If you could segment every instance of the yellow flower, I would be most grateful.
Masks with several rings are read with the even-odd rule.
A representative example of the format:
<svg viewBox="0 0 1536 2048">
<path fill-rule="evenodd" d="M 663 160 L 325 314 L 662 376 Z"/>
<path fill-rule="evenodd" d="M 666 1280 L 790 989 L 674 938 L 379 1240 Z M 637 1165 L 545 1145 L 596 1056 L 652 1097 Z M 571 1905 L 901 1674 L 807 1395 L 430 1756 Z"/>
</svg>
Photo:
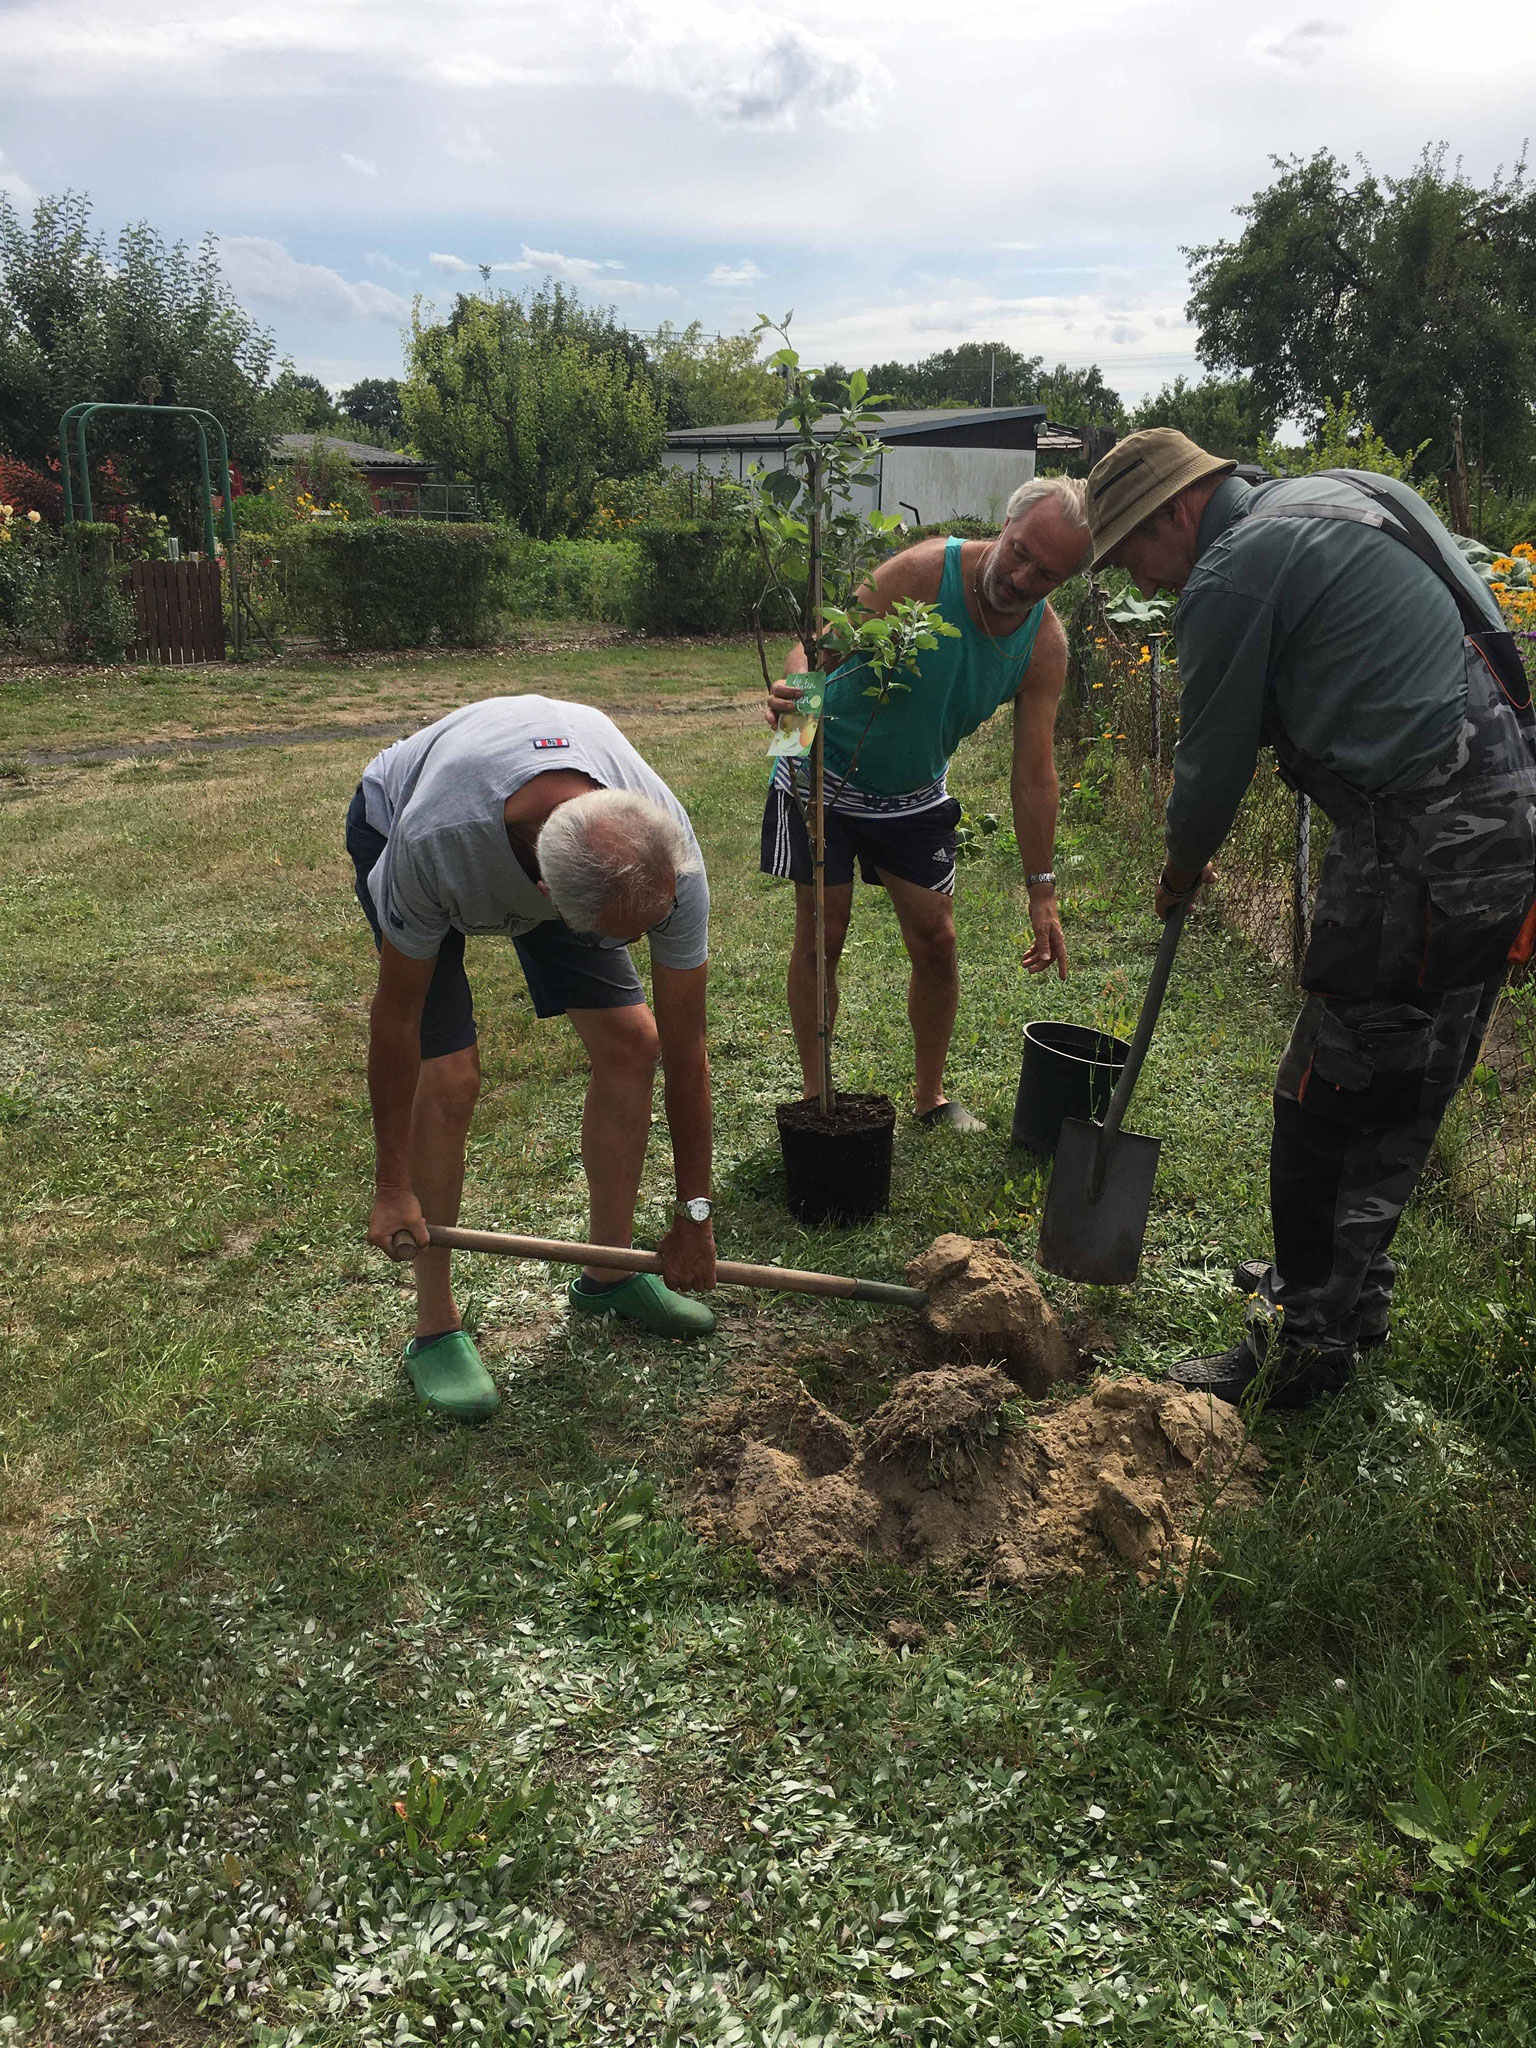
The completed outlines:
<svg viewBox="0 0 1536 2048">
<path fill-rule="evenodd" d="M 35 509 L 30 509 L 27 514 L 27 519 L 30 524 L 36 525 L 41 522 L 41 513 Z"/>
</svg>

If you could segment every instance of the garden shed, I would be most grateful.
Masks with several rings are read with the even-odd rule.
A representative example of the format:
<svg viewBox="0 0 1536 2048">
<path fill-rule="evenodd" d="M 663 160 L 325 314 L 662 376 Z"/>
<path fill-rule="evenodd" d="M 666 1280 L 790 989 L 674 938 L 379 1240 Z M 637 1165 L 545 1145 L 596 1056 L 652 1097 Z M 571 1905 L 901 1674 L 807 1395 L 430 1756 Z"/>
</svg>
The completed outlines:
<svg viewBox="0 0 1536 2048">
<path fill-rule="evenodd" d="M 326 454 L 343 457 L 360 471 L 376 512 L 388 517 L 452 519 L 472 519 L 479 516 L 473 490 L 467 485 L 438 482 L 431 465 L 419 456 L 327 434 L 290 433 L 279 436 L 272 458 L 284 466 L 307 462 L 317 444 Z"/>
<path fill-rule="evenodd" d="M 1036 473 L 1037 458 L 1064 460 L 1084 452 L 1083 434 L 1049 421 L 1044 406 L 887 410 L 871 435 L 879 444 L 875 482 L 857 492 L 858 509 L 894 514 L 917 526 L 960 517 L 999 522 L 1011 491 Z M 793 433 L 769 420 L 680 429 L 668 434 L 663 466 L 740 483 L 754 467 L 778 468 Z M 829 417 L 824 429 L 829 439 L 835 426 Z"/>
</svg>

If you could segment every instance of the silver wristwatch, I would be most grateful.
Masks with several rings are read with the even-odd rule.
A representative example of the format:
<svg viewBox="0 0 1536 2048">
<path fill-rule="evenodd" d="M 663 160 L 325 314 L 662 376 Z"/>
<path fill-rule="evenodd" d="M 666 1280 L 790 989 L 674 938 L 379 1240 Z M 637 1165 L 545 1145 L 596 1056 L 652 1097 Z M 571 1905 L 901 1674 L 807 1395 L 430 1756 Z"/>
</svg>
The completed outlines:
<svg viewBox="0 0 1536 2048">
<path fill-rule="evenodd" d="M 1054 870 L 1047 870 L 1038 872 L 1026 874 L 1026 882 L 1029 887 L 1045 884 L 1049 884 L 1054 887 L 1056 883 L 1056 876 Z"/>
<path fill-rule="evenodd" d="M 687 1199 L 678 1198 L 674 1204 L 674 1216 L 680 1220 L 689 1220 L 696 1224 L 704 1224 L 712 1218 L 712 1200 L 706 1197 L 695 1197 Z"/>
</svg>

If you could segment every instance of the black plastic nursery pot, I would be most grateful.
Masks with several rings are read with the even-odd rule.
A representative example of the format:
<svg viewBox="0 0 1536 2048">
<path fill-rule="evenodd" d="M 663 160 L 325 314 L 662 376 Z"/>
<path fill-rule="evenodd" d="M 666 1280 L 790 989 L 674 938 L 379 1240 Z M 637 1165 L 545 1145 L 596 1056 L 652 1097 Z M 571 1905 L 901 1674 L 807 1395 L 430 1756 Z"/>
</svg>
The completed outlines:
<svg viewBox="0 0 1536 2048">
<path fill-rule="evenodd" d="M 1084 1025 L 1037 1020 L 1025 1026 L 1023 1052 L 1011 1134 L 1012 1144 L 1046 1155 L 1054 1155 L 1065 1118 L 1101 1122 L 1130 1049 L 1126 1041 Z"/>
<path fill-rule="evenodd" d="M 831 1116 L 824 1115 L 816 1098 L 777 1105 L 776 1115 L 787 1184 L 789 1210 L 796 1220 L 809 1225 L 866 1220 L 886 1209 L 889 1202 L 896 1109 L 887 1096 L 839 1093 Z"/>
</svg>

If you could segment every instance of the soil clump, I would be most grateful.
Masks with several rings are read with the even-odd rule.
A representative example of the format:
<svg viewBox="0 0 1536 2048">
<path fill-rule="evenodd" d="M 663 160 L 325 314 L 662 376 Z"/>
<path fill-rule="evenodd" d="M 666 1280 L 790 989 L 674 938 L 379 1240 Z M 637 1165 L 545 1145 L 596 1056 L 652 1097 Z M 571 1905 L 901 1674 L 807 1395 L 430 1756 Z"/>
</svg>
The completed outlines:
<svg viewBox="0 0 1536 2048">
<path fill-rule="evenodd" d="M 1013 1260 L 1002 1243 L 994 1239 L 974 1240 L 952 1233 L 942 1235 L 906 1267 L 909 1284 L 926 1289 L 930 1299 L 920 1318 L 938 1356 L 947 1362 L 966 1361 L 980 1365 L 998 1365 L 1032 1398 L 1044 1398 L 1074 1374 L 1076 1361 L 1064 1331 L 1034 1278 Z"/>
<path fill-rule="evenodd" d="M 1014 1382 L 996 1366 L 961 1364 L 912 1373 L 856 1429 L 821 1405 L 795 1376 L 781 1368 L 705 1412 L 689 1505 L 690 1520 L 710 1541 L 747 1544 L 776 1584 L 818 1578 L 871 1559 L 970 1574 L 1013 1587 L 1103 1571 L 1119 1559 L 1146 1581 L 1191 1557 L 1190 1527 L 1218 1489 L 1224 1509 L 1253 1503 L 1264 1462 L 1233 1407 L 1143 1378 L 1099 1381 L 1081 1398 L 1032 1413 L 1022 1408 Z"/>
</svg>

